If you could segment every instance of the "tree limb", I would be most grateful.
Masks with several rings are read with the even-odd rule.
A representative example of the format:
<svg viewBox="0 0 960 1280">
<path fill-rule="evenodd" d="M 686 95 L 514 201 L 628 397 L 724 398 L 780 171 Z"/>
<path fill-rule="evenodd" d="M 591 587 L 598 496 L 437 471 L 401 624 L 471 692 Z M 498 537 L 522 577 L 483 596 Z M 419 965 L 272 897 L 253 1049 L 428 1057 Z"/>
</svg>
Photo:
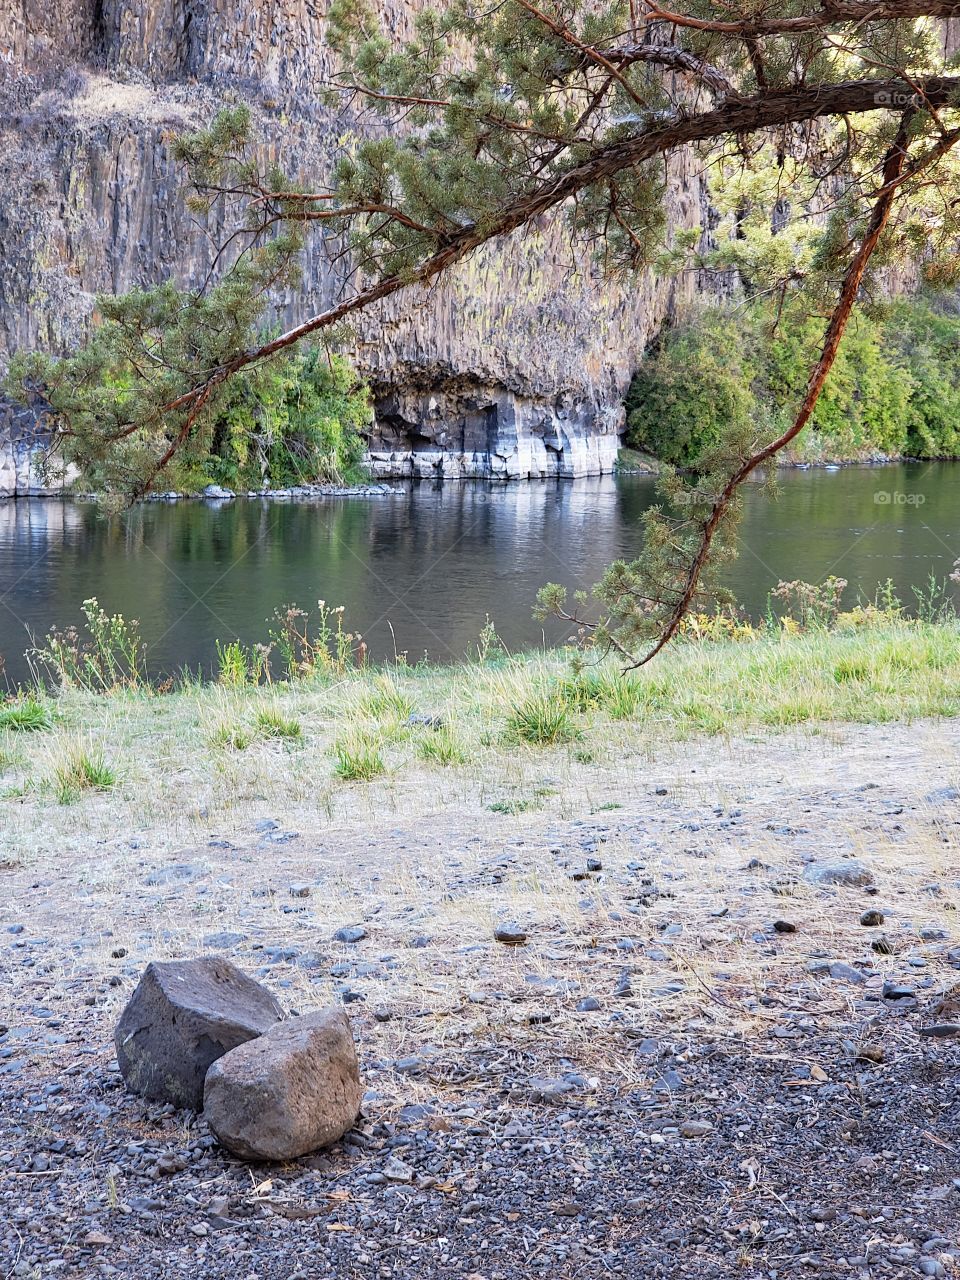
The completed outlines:
<svg viewBox="0 0 960 1280">
<path fill-rule="evenodd" d="M 695 596 L 715 535 L 739 488 L 751 474 L 785 448 L 809 422 L 836 358 L 840 343 L 849 321 L 868 264 L 889 221 L 897 191 L 905 182 L 945 154 L 960 141 L 960 129 L 945 135 L 917 161 L 908 164 L 907 144 L 909 123 L 916 110 L 912 108 L 903 114 L 897 135 L 886 155 L 883 168 L 883 181 L 872 210 L 866 233 L 845 274 L 839 296 L 825 333 L 821 355 L 809 378 L 803 400 L 791 426 L 772 442 L 746 459 L 727 481 L 704 524 L 699 547 L 691 565 L 680 597 L 656 642 L 643 656 L 630 664 L 626 669 L 635 669 L 651 661 L 669 642 L 677 632 Z"/>
</svg>

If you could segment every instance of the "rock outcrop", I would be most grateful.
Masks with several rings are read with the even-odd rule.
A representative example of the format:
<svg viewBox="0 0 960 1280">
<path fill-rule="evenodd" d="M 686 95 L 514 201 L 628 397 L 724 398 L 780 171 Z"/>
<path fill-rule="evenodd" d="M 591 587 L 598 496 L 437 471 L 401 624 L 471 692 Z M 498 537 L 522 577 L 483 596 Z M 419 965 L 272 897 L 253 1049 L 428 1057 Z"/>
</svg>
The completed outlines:
<svg viewBox="0 0 960 1280">
<path fill-rule="evenodd" d="M 253 106 L 266 153 L 299 175 L 324 173 L 337 152 L 364 124 L 320 104 L 317 89 L 331 65 L 314 0 L 267 0 L 251 7 L 236 0 L 72 0 L 50 7 L 16 0 L 0 9 L 0 342 L 0 357 L 26 345 L 61 351 L 78 341 L 89 320 L 94 294 L 166 278 L 198 281 L 210 263 L 210 243 L 193 225 L 167 145 L 172 133 L 204 123 L 222 103 L 243 100 Z M 691 297 L 697 282 L 658 282 L 646 275 L 617 283 L 604 278 L 588 254 L 573 250 L 563 223 L 554 221 L 478 254 L 426 292 L 412 290 L 361 320 L 351 357 L 374 384 L 379 418 L 370 445 L 373 468 L 379 475 L 577 475 L 610 470 L 616 453 L 622 394 L 639 355 L 681 296 Z M 333 262 L 333 246 L 320 238 L 309 253 L 304 293 L 279 300 L 284 319 L 305 315 L 329 301 L 344 284 L 344 266 Z M 673 225 L 699 224 L 707 193 L 682 156 L 672 159 L 669 211 Z M 402 32 L 423 0 L 375 0 L 385 27 Z"/>
</svg>

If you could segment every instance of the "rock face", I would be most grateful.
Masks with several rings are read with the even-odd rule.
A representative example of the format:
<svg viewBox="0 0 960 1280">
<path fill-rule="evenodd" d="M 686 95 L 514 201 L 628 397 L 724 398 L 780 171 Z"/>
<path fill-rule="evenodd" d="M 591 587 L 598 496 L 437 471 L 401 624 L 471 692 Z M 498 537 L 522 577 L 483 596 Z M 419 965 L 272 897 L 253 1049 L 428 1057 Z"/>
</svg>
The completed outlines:
<svg viewBox="0 0 960 1280">
<path fill-rule="evenodd" d="M 342 1010 L 329 1008 L 287 1020 L 217 1059 L 208 1072 L 204 1091 L 204 1117 L 220 1141 L 235 1154 L 245 1159 L 280 1160 L 294 1159 L 337 1141 L 352 1125 L 360 1109 L 361 1093 L 357 1056 L 348 1019 Z"/>
<path fill-rule="evenodd" d="M 57 492 L 61 486 L 62 478 L 55 469 L 50 472 L 45 468 L 47 432 L 45 428 L 45 414 L 42 407 L 18 405 L 0 395 L 0 498 L 20 496 L 45 496 Z"/>
<path fill-rule="evenodd" d="M 56 5 L 0 4 L 0 328 L 0 358 L 21 347 L 70 348 L 88 324 L 95 291 L 116 291 L 172 276 L 189 284 L 201 279 L 210 262 L 210 241 L 193 227 L 169 152 L 170 135 L 207 122 L 220 105 L 241 100 L 251 104 L 266 155 L 299 176 L 317 178 L 364 124 L 319 103 L 315 91 L 332 66 L 315 0 L 276 0 L 254 5 L 229 0 L 67 0 Z M 649 274 L 616 283 L 604 278 L 588 252 L 574 249 L 562 218 L 483 250 L 426 291 L 411 290 L 360 320 L 351 357 L 373 384 L 379 417 L 369 445 L 373 470 L 380 476 L 522 476 L 595 474 L 612 469 L 622 420 L 622 394 L 641 352 L 677 305 L 696 297 L 696 279 L 655 281 Z M 345 282 L 346 263 L 333 261 L 338 245 L 319 237 L 307 256 L 305 290 L 277 302 L 282 318 L 304 317 L 330 301 Z M 682 155 L 670 161 L 668 214 L 672 226 L 698 225 L 708 203 L 706 189 Z M 374 0 L 383 27 L 403 36 L 424 0 Z"/>
<path fill-rule="evenodd" d="M 199 1110 L 203 1103 L 204 1080 L 211 1063 L 243 1043 L 262 1035 L 281 1021 L 284 1013 L 271 994 L 221 956 L 150 964 L 124 1010 L 114 1035 L 121 1074 L 130 1089 L 151 1099 Z"/>
</svg>

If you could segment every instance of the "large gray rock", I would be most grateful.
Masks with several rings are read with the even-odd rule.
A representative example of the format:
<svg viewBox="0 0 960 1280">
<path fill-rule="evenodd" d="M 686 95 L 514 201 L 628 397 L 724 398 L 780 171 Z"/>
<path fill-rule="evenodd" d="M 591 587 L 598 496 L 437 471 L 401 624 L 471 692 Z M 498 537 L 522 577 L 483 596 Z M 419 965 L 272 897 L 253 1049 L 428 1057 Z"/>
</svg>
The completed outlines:
<svg viewBox="0 0 960 1280">
<path fill-rule="evenodd" d="M 283 1018 L 282 1008 L 268 991 L 220 955 L 181 961 L 149 963 L 116 1028 L 115 1041 L 120 1070 L 129 1088 L 146 1097 L 198 1110 L 202 1107 L 204 1079 L 211 1064 L 225 1053 L 266 1032 Z"/>
<path fill-rule="evenodd" d="M 214 1133 L 229 1150 L 244 1159 L 291 1160 L 335 1142 L 351 1127 L 360 1109 L 361 1093 L 357 1056 L 348 1019 L 341 1009 L 331 1007 L 282 1022 L 257 1039 L 241 1045 L 214 1062 L 207 1074 L 204 1092 L 204 1115 Z"/>
</svg>

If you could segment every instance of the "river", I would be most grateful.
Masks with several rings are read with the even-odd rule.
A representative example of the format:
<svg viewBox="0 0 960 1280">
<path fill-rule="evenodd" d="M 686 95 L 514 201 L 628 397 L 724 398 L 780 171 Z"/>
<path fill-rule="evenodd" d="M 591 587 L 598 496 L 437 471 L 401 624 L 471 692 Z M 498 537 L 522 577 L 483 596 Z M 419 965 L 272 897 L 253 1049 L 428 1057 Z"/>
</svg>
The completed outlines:
<svg viewBox="0 0 960 1280">
<path fill-rule="evenodd" d="M 538 586 L 550 580 L 588 589 L 611 559 L 632 556 L 640 547 L 640 516 L 654 498 L 649 476 L 628 476 L 506 485 L 418 483 L 393 496 L 303 501 L 184 502 L 146 505 L 110 520 L 91 505 L 50 500 L 0 501 L 0 648 L 8 686 L 27 677 L 23 654 L 33 636 L 79 620 L 81 601 L 95 595 L 108 611 L 139 619 L 155 670 L 212 669 L 215 639 L 264 640 L 273 610 L 292 601 L 308 609 L 319 599 L 345 606 L 348 628 L 363 632 L 373 656 L 455 661 L 473 648 L 488 616 L 510 648 L 540 643 L 544 634 L 530 614 Z M 781 579 L 819 580 L 831 573 L 849 579 L 846 603 L 872 594 L 887 577 L 908 603 L 931 573 L 944 579 L 960 554 L 960 462 L 782 471 L 778 497 L 758 488 L 748 492 L 739 559 L 729 575 L 731 588 L 752 615 L 763 613 L 768 591 Z M 546 639 L 561 639 L 563 631 L 552 625 Z"/>
</svg>

